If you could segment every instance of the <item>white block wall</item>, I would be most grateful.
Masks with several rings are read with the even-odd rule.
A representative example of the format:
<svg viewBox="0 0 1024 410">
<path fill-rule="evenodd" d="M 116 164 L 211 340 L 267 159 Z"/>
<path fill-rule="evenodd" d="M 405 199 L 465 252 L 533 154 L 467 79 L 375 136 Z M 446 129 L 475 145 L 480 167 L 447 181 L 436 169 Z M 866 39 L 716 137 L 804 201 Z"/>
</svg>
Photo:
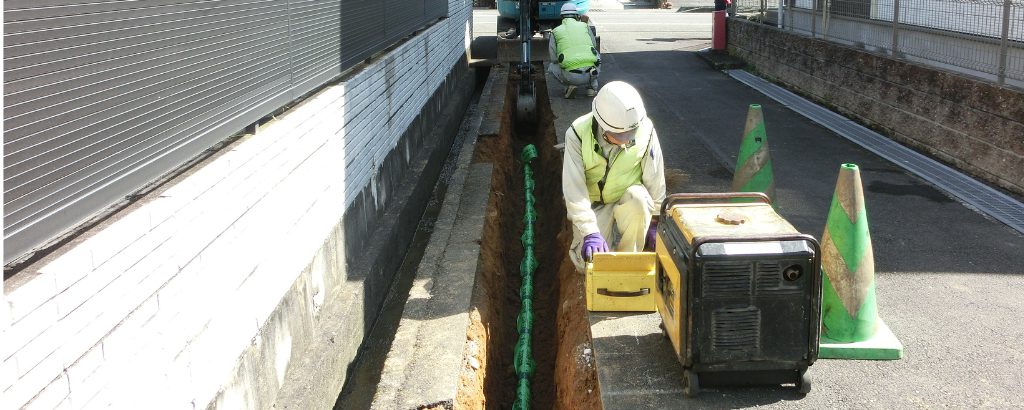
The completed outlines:
<svg viewBox="0 0 1024 410">
<path fill-rule="evenodd" d="M 120 408 L 205 408 L 230 375 L 242 352 L 256 339 L 261 328 L 360 191 L 366 187 L 388 153 L 400 143 L 399 138 L 469 45 L 470 0 L 449 1 L 449 18 L 425 30 L 342 83 L 330 87 L 285 113 L 179 184 L 40 269 L 39 275 L 0 298 L 0 408 L 73 408 L 113 406 Z M 324 300 L 321 288 L 309 303 L 319 306 Z"/>
</svg>

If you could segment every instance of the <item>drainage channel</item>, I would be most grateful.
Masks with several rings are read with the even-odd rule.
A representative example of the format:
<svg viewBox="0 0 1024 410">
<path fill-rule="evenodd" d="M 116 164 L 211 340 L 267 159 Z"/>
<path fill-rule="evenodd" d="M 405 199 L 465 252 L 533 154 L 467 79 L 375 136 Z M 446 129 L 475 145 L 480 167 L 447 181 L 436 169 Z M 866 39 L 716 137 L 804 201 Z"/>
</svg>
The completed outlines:
<svg viewBox="0 0 1024 410">
<path fill-rule="evenodd" d="M 791 92 L 743 70 L 726 70 L 729 75 L 788 107 L 798 113 L 924 179 L 950 194 L 971 205 L 980 212 L 1000 221 L 1021 233 L 1024 233 L 1024 204 L 1017 200 L 962 173 L 901 145 L 842 116 L 815 104 Z"/>
<path fill-rule="evenodd" d="M 404 307 L 416 274 L 416 270 L 419 265 L 432 234 L 454 171 L 460 155 L 472 155 L 472 153 L 460 152 L 467 134 L 466 119 L 472 118 L 479 109 L 479 101 L 482 80 L 486 79 L 488 70 L 477 67 L 476 76 L 477 84 L 462 124 L 439 174 L 438 179 L 408 248 L 384 301 L 378 316 L 347 373 L 344 386 L 334 405 L 334 410 L 366 409 L 371 407 L 387 356 L 402 317 Z"/>
<path fill-rule="evenodd" d="M 538 157 L 532 163 L 536 217 L 533 227 L 535 268 L 533 275 L 532 309 L 534 314 L 532 329 L 532 355 L 536 365 L 530 385 L 529 409 L 600 407 L 593 361 L 582 358 L 591 351 L 582 279 L 566 256 L 571 235 L 561 194 L 561 154 L 554 147 L 556 140 L 543 75 L 535 77 L 539 123 L 535 129 L 516 129 L 509 119 L 514 118 L 514 79 L 507 80 L 502 125 L 499 135 L 482 137 L 477 143 L 473 161 L 493 164 L 491 189 L 481 247 L 480 262 L 473 296 L 469 342 L 479 347 L 481 365 L 474 376 L 460 384 L 457 403 L 466 408 L 511 408 L 516 399 L 519 379 L 513 359 L 519 334 L 517 321 L 522 307 L 520 266 L 524 255 L 522 244 L 525 193 L 521 152 L 530 143 L 536 147 Z"/>
</svg>

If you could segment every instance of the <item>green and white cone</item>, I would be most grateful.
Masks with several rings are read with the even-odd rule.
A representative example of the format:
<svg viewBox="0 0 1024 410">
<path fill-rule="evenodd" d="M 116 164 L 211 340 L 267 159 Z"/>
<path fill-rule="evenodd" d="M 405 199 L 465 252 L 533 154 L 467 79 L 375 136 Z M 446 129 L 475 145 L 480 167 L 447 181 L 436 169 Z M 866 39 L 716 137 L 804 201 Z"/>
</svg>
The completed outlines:
<svg viewBox="0 0 1024 410">
<path fill-rule="evenodd" d="M 731 188 L 732 192 L 763 192 L 775 203 L 775 187 L 771 161 L 762 110 L 760 104 L 751 104 L 748 109 L 744 133 L 741 143 Z"/>
<path fill-rule="evenodd" d="M 819 358 L 892 360 L 901 358 L 903 346 L 878 315 L 875 297 L 874 262 L 859 168 L 854 164 L 842 164 L 821 242 L 823 279 L 822 298 L 822 330 Z"/>
</svg>

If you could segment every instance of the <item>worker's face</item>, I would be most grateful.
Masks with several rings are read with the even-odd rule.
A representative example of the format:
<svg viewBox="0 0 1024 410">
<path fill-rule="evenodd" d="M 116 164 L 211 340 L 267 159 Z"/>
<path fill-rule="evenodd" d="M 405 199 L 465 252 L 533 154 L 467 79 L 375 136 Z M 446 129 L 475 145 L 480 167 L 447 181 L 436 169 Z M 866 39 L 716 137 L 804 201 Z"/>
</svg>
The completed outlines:
<svg viewBox="0 0 1024 410">
<path fill-rule="evenodd" d="M 627 148 L 633 145 L 635 136 L 636 130 L 632 130 L 620 133 L 616 133 L 609 131 L 605 130 L 603 134 L 606 141 L 611 144 L 616 145 L 622 148 Z"/>
</svg>

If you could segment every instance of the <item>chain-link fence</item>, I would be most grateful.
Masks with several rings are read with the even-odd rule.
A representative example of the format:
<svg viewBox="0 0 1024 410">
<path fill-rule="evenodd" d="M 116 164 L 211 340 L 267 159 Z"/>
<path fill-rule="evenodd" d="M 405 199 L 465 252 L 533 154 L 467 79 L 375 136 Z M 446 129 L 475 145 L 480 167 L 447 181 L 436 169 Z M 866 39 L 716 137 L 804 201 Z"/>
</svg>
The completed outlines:
<svg viewBox="0 0 1024 410">
<path fill-rule="evenodd" d="M 773 25 L 798 33 L 890 55 L 894 57 L 956 71 L 993 81 L 998 84 L 1024 88 L 1024 0 L 735 0 L 734 14 Z"/>
</svg>

